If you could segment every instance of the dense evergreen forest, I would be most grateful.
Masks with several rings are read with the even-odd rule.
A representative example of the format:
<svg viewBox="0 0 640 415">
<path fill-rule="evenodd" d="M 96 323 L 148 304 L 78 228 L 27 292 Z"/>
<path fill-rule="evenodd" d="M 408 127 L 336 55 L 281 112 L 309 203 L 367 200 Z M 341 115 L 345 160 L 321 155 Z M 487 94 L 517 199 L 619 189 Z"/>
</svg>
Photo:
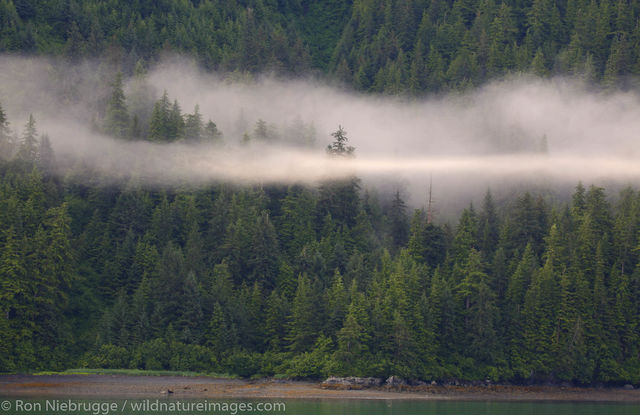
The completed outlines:
<svg viewBox="0 0 640 415">
<path fill-rule="evenodd" d="M 36 117 L 10 121 L 0 106 L 0 372 L 78 367 L 187 370 L 252 376 L 321 377 L 329 375 L 396 376 L 426 380 L 458 379 L 526 382 L 569 381 L 579 384 L 640 382 L 640 192 L 630 188 L 610 195 L 601 187 L 577 185 L 567 205 L 525 192 L 503 203 L 496 204 L 489 190 L 479 206 L 468 205 L 455 223 L 445 223 L 428 209 L 408 210 L 400 190 L 389 198 L 363 186 L 357 177 L 311 185 L 244 186 L 221 183 L 193 186 L 145 186 L 137 177 L 114 183 L 81 163 L 61 173 L 48 135 L 39 133 Z M 273 72 L 282 76 L 316 76 L 337 80 L 359 91 L 413 95 L 468 88 L 510 73 L 531 72 L 541 76 L 578 75 L 605 85 L 623 85 L 640 71 L 640 3 L 636 0 L 393 0 L 317 1 L 295 0 L 167 0 L 151 2 L 112 0 L 0 0 L 0 53 L 46 55 L 73 64 L 92 58 L 124 73 L 116 75 L 93 128 L 118 140 L 147 140 L 162 145 L 176 141 L 216 146 L 225 141 L 224 134 L 196 108 L 188 114 L 166 92 L 158 99 L 143 87 L 144 70 L 167 54 L 184 53 L 211 71 L 250 73 Z M 312 126 L 302 124 L 277 138 L 264 120 L 257 120 L 241 140 L 290 140 L 308 146 L 316 140 Z M 358 157 L 341 126 L 334 134 L 326 157 Z M 125 97 L 123 76 L 132 79 L 131 95 Z"/>
<path fill-rule="evenodd" d="M 582 384 L 640 382 L 640 257 L 640 193 L 625 188 L 612 205 L 603 188 L 577 186 L 569 205 L 554 204 L 528 192 L 499 207 L 488 191 L 479 209 L 470 205 L 455 224 L 440 223 L 428 210 L 409 212 L 399 191 L 389 201 L 364 188 L 356 177 L 309 186 L 235 186 L 221 183 L 195 187 L 144 187 L 134 176 L 126 183 L 114 183 L 80 165 L 64 175 L 56 174 L 55 157 L 48 136 L 39 134 L 35 118 L 30 116 L 20 137 L 11 133 L 4 111 L 0 110 L 0 371 L 86 367 L 157 369 L 297 377 L 340 375 L 399 376 L 416 379 L 490 379 L 494 381 L 571 381 Z M 154 105 L 146 139 L 156 141 L 197 139 L 215 145 L 220 138 L 198 115 L 181 113 L 177 102 L 170 106 L 166 92 Z M 116 136 L 136 125 L 123 105 L 121 77 L 117 75 L 101 127 Z M 326 157 L 353 157 L 356 153 L 342 127 L 335 132 Z"/>
<path fill-rule="evenodd" d="M 610 85 L 625 84 L 629 75 L 640 74 L 640 3 L 636 0 L 348 0 L 166 0 L 150 2 L 115 0 L 0 0 L 0 51 L 63 56 L 75 62 L 84 58 L 100 58 L 120 64 L 129 75 L 140 58 L 152 64 L 166 52 L 192 55 L 206 68 L 223 72 L 273 72 L 289 75 L 316 74 L 336 79 L 363 91 L 412 94 L 470 87 L 512 72 L 532 72 L 539 75 L 578 75 Z"/>
</svg>

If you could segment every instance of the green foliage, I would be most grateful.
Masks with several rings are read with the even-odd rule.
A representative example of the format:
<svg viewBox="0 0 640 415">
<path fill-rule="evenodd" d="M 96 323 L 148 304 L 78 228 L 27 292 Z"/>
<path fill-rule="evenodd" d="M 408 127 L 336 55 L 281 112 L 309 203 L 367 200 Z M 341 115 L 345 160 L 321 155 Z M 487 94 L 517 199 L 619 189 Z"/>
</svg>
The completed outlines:
<svg viewBox="0 0 640 415">
<path fill-rule="evenodd" d="M 198 105 L 196 105 L 193 114 L 187 114 L 185 118 L 186 118 L 184 125 L 184 133 L 186 141 L 200 141 L 203 137 L 204 131 L 204 127 L 201 114 L 200 114 Z"/>
<path fill-rule="evenodd" d="M 400 196 L 400 192 L 397 190 L 395 196 L 389 209 L 390 224 L 390 228 L 389 232 L 391 237 L 392 245 L 396 248 L 406 245 L 409 237 L 409 225 L 406 210 L 406 205 Z"/>
<path fill-rule="evenodd" d="M 348 139 L 346 135 L 346 131 L 339 125 L 339 129 L 331 134 L 335 139 L 332 144 L 327 147 L 327 153 L 333 156 L 352 156 L 355 150 L 353 146 L 348 145 Z"/>
<path fill-rule="evenodd" d="M 38 135 L 35 125 L 36 125 L 35 119 L 31 113 L 30 115 L 22 136 L 22 140 L 19 147 L 18 153 L 18 157 L 25 161 L 30 162 L 35 161 L 37 157 L 38 141 L 37 137 Z"/>
<path fill-rule="evenodd" d="M 157 338 L 156 339 L 143 343 L 137 347 L 130 361 L 130 367 L 135 368 L 149 370 L 169 370 L 172 354 L 168 343 L 165 339 Z"/>
<path fill-rule="evenodd" d="M 178 137 L 179 125 L 175 125 L 176 119 L 176 114 L 174 114 L 168 96 L 166 89 L 161 98 L 155 104 L 151 116 L 149 131 L 149 138 L 153 141 L 175 141 Z"/>
<path fill-rule="evenodd" d="M 331 340 L 321 335 L 315 343 L 313 349 L 309 352 L 305 352 L 298 354 L 288 363 L 286 373 L 289 377 L 296 378 L 313 378 L 318 379 L 326 377 L 330 374 L 331 358 L 330 351 L 333 345 Z"/>
<path fill-rule="evenodd" d="M 381 1 L 259 2 L 248 7 L 241 1 L 210 1 L 140 4 L 119 0 L 107 2 L 84 0 L 73 3 L 73 7 L 60 7 L 55 0 L 43 0 L 35 7 L 29 2 L 0 1 L 0 51 L 53 54 L 61 55 L 71 63 L 98 56 L 120 65 L 130 73 L 137 70 L 139 61 L 156 62 L 168 51 L 190 54 L 205 68 L 225 72 L 276 72 L 296 75 L 311 71 L 326 73 L 360 90 L 394 94 L 419 94 L 455 88 L 462 89 L 517 71 L 530 72 L 542 76 L 570 74 L 603 81 L 608 86 L 624 85 L 628 76 L 638 73 L 637 26 L 638 8 L 627 2 L 581 2 L 558 3 L 547 0 L 498 4 L 474 0 L 436 3 L 414 0 Z M 137 114 L 130 118 L 146 124 L 146 117 Z"/>
<path fill-rule="evenodd" d="M 454 232 L 418 209 L 409 228 L 400 194 L 361 195 L 357 179 L 311 187 L 235 187 L 223 185 L 158 190 L 131 185 L 78 184 L 72 177 L 58 177 L 44 169 L 55 156 L 41 138 L 40 146 L 0 162 L 0 371 L 51 369 L 80 366 L 168 371 L 228 372 L 247 377 L 265 375 L 318 378 L 330 375 L 397 376 L 427 380 L 452 378 L 504 380 L 526 382 L 569 381 L 583 384 L 637 382 L 640 329 L 640 266 L 639 261 L 640 193 L 628 187 L 612 203 L 602 188 L 578 186 L 568 205 L 553 204 L 528 192 L 497 206 L 488 192 L 478 214 L 472 206 L 463 211 Z M 31 116 L 24 137 L 36 136 L 35 121 Z M 459 20 L 471 18 L 461 3 Z"/>
<path fill-rule="evenodd" d="M 122 73 L 119 72 L 116 77 L 112 85 L 112 91 L 110 99 L 107 106 L 104 124 L 104 128 L 107 133 L 119 138 L 128 138 L 130 131 L 130 120 L 123 89 L 123 82 Z"/>
<path fill-rule="evenodd" d="M 262 366 L 262 355 L 255 353 L 251 353 L 244 351 L 239 351 L 232 354 L 227 360 L 226 366 L 235 374 L 247 378 L 259 373 Z"/>
<path fill-rule="evenodd" d="M 117 346 L 110 344 L 102 344 L 96 353 L 90 356 L 89 357 L 86 362 L 87 366 L 94 368 L 125 368 L 129 366 L 130 357 L 130 353 L 126 348 Z"/>
<path fill-rule="evenodd" d="M 12 156 L 13 146 L 11 140 L 11 132 L 9 126 L 9 122 L 3 108 L 0 103 L 0 159 L 8 159 Z"/>
<path fill-rule="evenodd" d="M 306 275 L 300 275 L 298 279 L 298 283 L 295 296 L 292 303 L 291 316 L 288 340 L 290 343 L 289 349 L 295 352 L 301 352 L 309 350 L 315 341 L 318 331 L 318 316 L 316 312 L 317 301 L 309 279 Z"/>
<path fill-rule="evenodd" d="M 355 224 L 360 200 L 359 199 L 358 190 L 360 189 L 358 177 L 351 177 L 346 179 L 325 182 L 320 187 L 320 194 L 318 200 L 318 207 L 323 219 L 330 219 L 337 222 L 338 225 L 345 225 L 352 228 Z M 355 147 L 348 145 L 348 139 L 341 125 L 338 130 L 331 135 L 336 139 L 326 149 L 328 155 L 335 158 L 339 157 L 343 157 L 347 158 L 354 157 Z"/>
</svg>

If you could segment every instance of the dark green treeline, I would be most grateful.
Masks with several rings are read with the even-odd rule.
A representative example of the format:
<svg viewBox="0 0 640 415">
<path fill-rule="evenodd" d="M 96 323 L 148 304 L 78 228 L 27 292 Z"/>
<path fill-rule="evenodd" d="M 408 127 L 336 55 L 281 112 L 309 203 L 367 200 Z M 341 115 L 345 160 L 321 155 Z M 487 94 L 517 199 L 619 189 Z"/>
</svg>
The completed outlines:
<svg viewBox="0 0 640 415">
<path fill-rule="evenodd" d="M 629 76 L 640 74 L 640 2 L 636 0 L 334 0 L 167 0 L 150 2 L 114 0 L 0 0 L 0 51 L 63 56 L 73 62 L 88 58 L 100 58 L 124 67 L 130 74 L 140 58 L 151 64 L 167 53 L 184 53 L 196 57 L 205 68 L 226 72 L 258 72 L 267 71 L 291 75 L 316 73 L 339 79 L 359 90 L 380 92 L 419 94 L 423 92 L 465 88 L 514 72 L 530 72 L 540 75 L 579 75 L 611 85 L 625 83 Z"/>
<path fill-rule="evenodd" d="M 399 192 L 386 203 L 361 187 L 356 177 L 315 187 L 296 186 L 238 187 L 220 184 L 196 188 L 148 189 L 131 180 L 118 186 L 80 167 L 62 177 L 52 174 L 55 158 L 46 135 L 39 135 L 35 119 L 30 117 L 20 138 L 11 138 L 4 112 L 0 111 L 0 371 L 96 367 L 187 370 L 298 377 L 337 375 L 399 376 L 421 379 L 482 379 L 522 381 L 640 382 L 640 268 L 639 264 L 640 192 L 624 189 L 613 205 L 602 188 L 577 186 L 569 205 L 550 204 L 541 197 L 526 193 L 497 207 L 489 192 L 479 208 L 467 207 L 453 226 L 429 222 L 423 211 L 408 212 Z M 345 131 L 339 128 L 327 153 L 334 156 L 351 156 Z"/>
</svg>

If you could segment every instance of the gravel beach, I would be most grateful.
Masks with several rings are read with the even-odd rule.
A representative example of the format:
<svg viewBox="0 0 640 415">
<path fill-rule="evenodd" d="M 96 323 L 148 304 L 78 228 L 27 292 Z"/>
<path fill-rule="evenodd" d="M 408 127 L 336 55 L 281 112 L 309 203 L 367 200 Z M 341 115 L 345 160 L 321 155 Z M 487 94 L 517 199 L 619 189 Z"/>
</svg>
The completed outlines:
<svg viewBox="0 0 640 415">
<path fill-rule="evenodd" d="M 357 389 L 329 388 L 319 382 L 299 381 L 221 379 L 204 377 L 102 375 L 0 375 L 0 396 L 9 397 L 145 398 L 152 397 L 182 398 L 249 399 L 372 399 L 429 400 L 489 400 L 512 401 L 564 401 L 640 403 L 640 390 L 626 390 L 622 388 L 588 388 L 545 386 L 514 386 L 498 385 L 476 386 L 452 386 L 432 385 L 395 389 L 379 388 Z"/>
</svg>

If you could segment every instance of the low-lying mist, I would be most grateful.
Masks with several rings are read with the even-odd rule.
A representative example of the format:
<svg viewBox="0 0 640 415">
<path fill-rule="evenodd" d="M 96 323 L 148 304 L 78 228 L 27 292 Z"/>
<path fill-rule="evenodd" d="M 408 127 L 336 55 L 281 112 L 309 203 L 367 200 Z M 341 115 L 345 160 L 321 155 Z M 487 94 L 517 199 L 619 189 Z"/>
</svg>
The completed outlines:
<svg viewBox="0 0 640 415">
<path fill-rule="evenodd" d="M 8 114 L 12 128 L 19 137 L 30 112 L 35 116 L 39 133 L 49 134 L 61 172 L 81 162 L 115 181 L 133 176 L 151 186 L 224 181 L 243 183 L 317 183 L 323 180 L 357 174 L 365 183 L 389 190 L 401 187 L 410 192 L 413 206 L 422 204 L 431 179 L 434 195 L 443 210 L 456 201 L 478 198 L 489 186 L 495 192 L 518 185 L 566 188 L 579 182 L 624 185 L 640 178 L 640 158 L 637 135 L 640 130 L 640 95 L 636 92 L 601 92 L 578 80 L 513 77 L 467 92 L 446 94 L 418 100 L 349 93 L 338 88 L 310 80 L 283 80 L 265 76 L 248 80 L 203 73 L 194 66 L 174 60 L 151 69 L 144 78 L 124 80 L 127 95 L 143 82 L 155 101 L 166 91 L 171 99 L 177 99 L 184 112 L 191 112 L 197 103 L 205 121 L 210 118 L 224 134 L 223 144 L 157 143 L 117 139 L 101 134 L 99 128 L 114 72 L 96 63 L 87 63 L 66 69 L 43 59 L 6 57 L 0 57 L 0 102 Z M 328 157 L 324 150 L 340 124 L 344 128 L 357 157 L 351 159 Z M 273 138 L 246 142 L 260 119 L 265 122 Z M 302 145 L 290 137 L 303 127 L 307 136 L 315 137 L 315 143 Z"/>
</svg>

